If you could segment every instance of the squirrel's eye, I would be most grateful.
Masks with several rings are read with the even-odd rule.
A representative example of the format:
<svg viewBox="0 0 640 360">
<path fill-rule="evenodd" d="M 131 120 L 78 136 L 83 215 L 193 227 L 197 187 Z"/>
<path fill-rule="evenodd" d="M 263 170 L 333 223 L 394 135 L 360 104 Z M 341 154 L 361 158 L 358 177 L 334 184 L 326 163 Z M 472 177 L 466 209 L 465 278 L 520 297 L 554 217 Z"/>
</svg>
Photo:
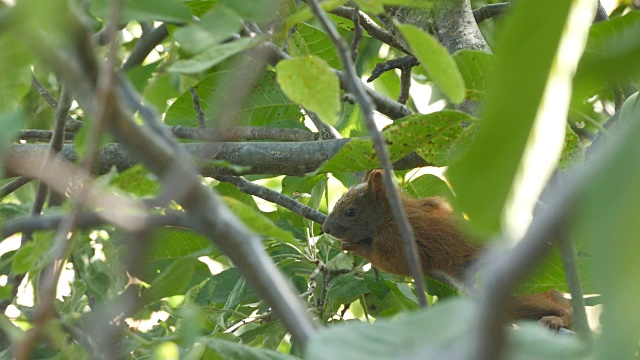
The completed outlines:
<svg viewBox="0 0 640 360">
<path fill-rule="evenodd" d="M 345 211 L 345 216 L 348 217 L 352 217 L 356 215 L 356 209 L 354 208 L 350 208 Z"/>
</svg>

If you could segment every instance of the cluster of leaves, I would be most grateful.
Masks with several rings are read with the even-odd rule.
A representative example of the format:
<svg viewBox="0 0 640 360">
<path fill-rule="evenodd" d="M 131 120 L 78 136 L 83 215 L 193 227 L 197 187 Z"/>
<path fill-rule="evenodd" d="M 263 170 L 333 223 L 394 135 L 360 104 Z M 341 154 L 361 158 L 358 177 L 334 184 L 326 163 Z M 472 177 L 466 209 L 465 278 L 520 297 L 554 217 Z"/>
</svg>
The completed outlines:
<svg viewBox="0 0 640 360">
<path fill-rule="evenodd" d="M 396 24 L 421 64 L 412 70 L 413 81 L 433 87 L 431 99 L 411 98 L 407 106 L 444 99 L 447 108 L 431 114 L 415 114 L 396 120 L 383 131 L 393 161 L 415 152 L 431 166 L 452 166 L 448 175 L 457 197 L 443 179 L 432 175 L 408 176 L 406 171 L 397 171 L 401 186 L 414 197 L 445 196 L 465 212 L 481 233 L 497 233 L 529 140 L 548 136 L 559 150 L 543 160 L 567 170 L 584 161 L 584 146 L 603 134 L 608 108 L 640 78 L 640 13 L 622 5 L 611 20 L 592 26 L 573 81 L 568 119 L 541 129 L 533 129 L 550 78 L 554 77 L 558 47 L 573 4 L 525 0 L 513 15 L 482 24 L 481 29 L 497 55 L 468 49 L 449 54 L 436 38 L 413 25 Z M 253 126 L 309 130 L 303 113 L 311 111 L 351 140 L 312 174 L 302 177 L 253 174 L 247 177 L 324 213 L 343 190 L 357 182 L 355 173 L 380 166 L 370 139 L 364 134 L 359 107 L 342 101 L 338 70 L 343 70 L 332 42 L 314 20 L 306 4 L 293 0 L 162 0 L 125 1 L 121 16 L 120 57 L 127 59 L 153 22 L 162 22 L 169 33 L 143 65 L 133 67 L 124 73 L 148 104 L 160 111 L 166 125 L 199 127 L 190 87 L 197 91 L 207 127 Z M 99 306 L 113 306 L 132 287 L 139 292 L 136 307 L 118 345 L 136 358 L 153 354 L 159 358 L 287 358 L 301 354 L 285 328 L 224 254 L 196 231 L 169 226 L 152 230 L 139 245 L 128 232 L 108 224 L 74 233 L 69 259 L 70 291 L 56 300 L 58 318 L 49 322 L 50 342 L 36 345 L 34 357 L 86 357 L 83 341 L 67 336 L 69 327 L 84 327 Z M 282 207 L 271 208 L 230 184 L 206 179 L 240 220 L 263 238 L 267 253 L 309 304 L 315 317 L 326 326 L 347 322 L 347 312 L 357 318 L 380 318 L 373 327 L 363 324 L 338 326 L 315 337 L 305 353 L 309 358 L 386 357 L 444 352 L 468 333 L 472 307 L 465 300 L 445 303 L 423 312 L 397 315 L 419 307 L 409 279 L 362 270 L 363 261 L 342 252 L 334 238 L 320 234 L 320 226 Z M 629 242 L 602 243 L 602 239 L 637 239 L 638 192 L 633 187 L 638 179 L 637 154 L 628 141 L 622 141 L 622 153 L 592 185 L 585 210 L 575 230 L 583 269 L 610 269 L 596 274 L 582 272 L 586 292 L 618 293 L 635 288 L 607 305 L 618 306 L 640 325 L 638 310 L 632 310 L 639 294 L 630 276 L 639 266 L 628 258 L 639 249 Z M 50 129 L 53 112 L 31 83 L 32 73 L 57 95 L 60 85 L 41 56 L 5 29 L 0 36 L 0 124 L 7 130 L 0 135 L 0 150 L 7 149 L 22 129 Z M 0 260 L 0 299 L 13 301 L 20 313 L 10 320 L 0 314 L 1 345 L 20 340 L 33 324 L 34 306 L 25 298 L 14 301 L 13 276 L 27 274 L 33 286 L 51 258 L 53 231 L 40 231 L 19 248 L 3 250 Z M 585 351 L 577 339 L 558 339 L 536 327 L 527 327 L 511 336 L 515 351 L 541 357 L 551 354 L 579 358 Z M 99 175 L 101 182 L 133 199 L 162 199 L 161 182 L 139 165 L 122 172 Z M 518 291 L 524 293 L 567 288 L 560 255 L 550 254 Z M 616 311 L 604 323 L 622 330 L 604 336 L 603 354 L 627 354 L 629 343 L 637 340 L 637 326 Z M 406 55 L 393 47 L 381 58 L 383 42 L 365 33 L 360 42 L 356 68 L 361 75 L 370 74 L 377 63 Z M 1 199 L 0 224 L 28 216 L 37 191 L 33 183 Z M 384 5 L 411 6 L 430 12 L 434 1 L 388 0 L 360 0 L 351 2 L 373 18 L 384 11 Z M 76 6 L 96 32 L 105 26 L 111 10 L 109 1 L 91 0 L 88 9 Z M 400 74 L 390 70 L 373 82 L 374 90 L 395 99 L 401 86 Z M 269 41 L 292 57 L 267 67 L 254 50 Z M 38 9 L 34 17 L 44 19 L 41 31 L 67 16 L 53 5 L 40 7 L 32 1 L 24 1 Z M 487 103 L 481 120 L 454 109 L 464 101 Z M 434 280 L 428 280 L 428 291 L 433 300 L 451 296 L 456 291 Z M 344 39 L 352 40 L 354 24 L 351 20 L 331 15 Z M 637 117 L 638 105 L 630 98 L 618 122 Z M 145 246 L 137 268 L 129 268 L 128 256 L 137 246 Z M 166 316 L 144 332 L 137 323 L 160 312 Z M 45 208 L 44 216 L 69 213 L 70 204 Z M 74 141 L 81 154 L 89 126 L 84 126 Z M 175 203 L 155 208 L 159 215 L 182 211 Z M 323 2 L 327 12 L 348 3 L 340 0 Z M 73 116 L 92 124 L 81 108 L 72 110 Z M 611 348 L 617 335 L 627 342 L 618 349 Z M 14 349 L 9 347 L 0 354 L 9 358 Z M 474 7 L 485 5 L 483 1 L 471 1 Z M 589 254 L 603 254 L 591 262 Z M 534 344 L 548 343 L 544 350 Z M 11 7 L 0 8 L 11 15 Z M 627 132 L 635 135 L 637 125 Z"/>
</svg>

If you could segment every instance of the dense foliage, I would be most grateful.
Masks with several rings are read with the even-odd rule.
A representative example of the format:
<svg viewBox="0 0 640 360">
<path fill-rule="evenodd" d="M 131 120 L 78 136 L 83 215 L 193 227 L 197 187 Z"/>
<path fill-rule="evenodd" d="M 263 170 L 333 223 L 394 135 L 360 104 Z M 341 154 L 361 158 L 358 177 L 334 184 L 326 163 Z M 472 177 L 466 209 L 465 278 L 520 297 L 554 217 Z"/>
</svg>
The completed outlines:
<svg viewBox="0 0 640 360">
<path fill-rule="evenodd" d="M 635 140 L 640 136 L 640 101 L 636 95 L 640 72 L 640 4 L 620 1 L 606 13 L 599 1 L 520 0 L 513 4 L 476 0 L 332 0 L 321 3 L 329 28 L 310 10 L 316 0 L 51 0 L 0 2 L 0 173 L 4 174 L 0 194 L 0 357 L 5 358 L 276 358 L 482 358 L 506 348 L 508 358 L 628 358 L 637 356 L 640 327 L 639 289 L 635 275 L 639 274 L 640 156 Z M 415 197 L 444 196 L 465 216 L 481 241 L 501 245 L 489 255 L 490 266 L 477 275 L 478 302 L 435 279 L 425 280 L 430 308 L 421 310 L 412 279 L 374 270 L 364 260 L 341 251 L 339 241 L 320 232 L 324 216 L 346 188 L 357 184 L 364 171 L 382 166 L 367 128 L 368 110 L 358 97 L 351 71 L 370 85 L 367 103 L 374 106 L 400 189 Z M 556 335 L 534 324 L 490 333 L 482 318 L 502 325 L 500 312 L 483 303 L 497 278 L 516 294 L 558 289 L 575 294 L 596 294 L 602 318 L 592 318 L 593 335 L 578 318 L 574 335 Z M 530 254 L 531 261 L 512 264 L 531 245 L 557 242 L 562 246 Z M 329 35 L 334 28 L 343 40 L 343 46 Z M 344 69 L 345 56 L 353 60 L 353 69 Z"/>
</svg>

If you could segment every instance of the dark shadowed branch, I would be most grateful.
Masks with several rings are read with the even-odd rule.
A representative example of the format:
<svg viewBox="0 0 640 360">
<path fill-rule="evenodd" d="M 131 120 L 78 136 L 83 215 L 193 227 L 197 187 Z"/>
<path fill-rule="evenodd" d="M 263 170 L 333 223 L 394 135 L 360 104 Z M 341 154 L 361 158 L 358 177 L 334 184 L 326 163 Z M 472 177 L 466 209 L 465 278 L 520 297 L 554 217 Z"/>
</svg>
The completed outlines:
<svg viewBox="0 0 640 360">
<path fill-rule="evenodd" d="M 504 13 L 509 7 L 509 3 L 505 2 L 505 3 L 488 4 L 474 10 L 473 11 L 473 15 L 475 19 L 476 23 L 480 23 L 488 19 L 495 17 Z"/>
<path fill-rule="evenodd" d="M 319 224 L 323 224 L 327 216 L 318 211 L 294 200 L 285 195 L 258 184 L 255 184 L 241 177 L 233 176 L 217 176 L 215 179 L 235 185 L 241 192 L 258 197 L 276 204 L 288 209 L 302 216 Z"/>
</svg>

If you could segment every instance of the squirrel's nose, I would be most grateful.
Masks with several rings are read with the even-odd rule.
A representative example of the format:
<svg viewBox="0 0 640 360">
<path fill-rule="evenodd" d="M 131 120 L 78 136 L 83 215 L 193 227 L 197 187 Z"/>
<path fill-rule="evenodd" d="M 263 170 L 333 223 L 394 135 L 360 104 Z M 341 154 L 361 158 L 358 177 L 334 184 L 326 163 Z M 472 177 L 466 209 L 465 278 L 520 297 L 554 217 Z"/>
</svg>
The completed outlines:
<svg viewBox="0 0 640 360">
<path fill-rule="evenodd" d="M 321 228 L 323 232 L 327 234 L 331 234 L 331 231 L 328 225 L 327 226 L 327 222 L 325 221 L 322 226 Z"/>
</svg>

